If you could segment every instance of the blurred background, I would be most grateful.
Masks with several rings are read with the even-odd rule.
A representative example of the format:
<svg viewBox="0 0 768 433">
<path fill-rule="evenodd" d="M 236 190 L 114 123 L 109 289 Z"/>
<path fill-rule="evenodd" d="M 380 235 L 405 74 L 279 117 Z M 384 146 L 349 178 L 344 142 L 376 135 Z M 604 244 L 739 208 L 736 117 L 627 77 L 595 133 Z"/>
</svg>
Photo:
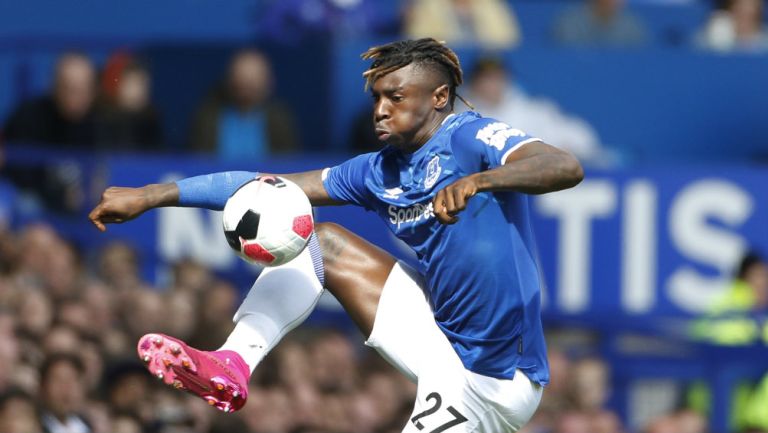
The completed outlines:
<svg viewBox="0 0 768 433">
<path fill-rule="evenodd" d="M 576 189 L 534 198 L 532 208 L 546 282 L 544 313 L 553 379 L 526 433 L 715 433 L 768 431 L 768 265 L 768 131 L 768 15 L 764 0 L 174 0 L 130 2 L 29 0 L 0 3 L 0 433 L 81 432 L 399 433 L 410 413 L 415 388 L 362 345 L 362 339 L 332 297 L 323 298 L 316 312 L 270 355 L 254 376 L 248 406 L 236 415 L 220 415 L 198 400 L 160 386 L 136 363 L 133 346 L 145 331 L 167 332 L 203 349 L 217 349 L 231 329 L 231 316 L 259 271 L 238 260 L 226 244 L 217 212 L 164 208 L 100 235 L 85 219 L 106 185 L 136 186 L 210 172 L 236 169 L 290 172 L 332 166 L 355 154 L 379 148 L 371 127 L 370 98 L 363 90 L 361 53 L 370 46 L 402 38 L 430 36 L 447 41 L 462 58 L 466 82 L 458 91 L 481 111 L 575 153 L 586 166 L 587 179 Z M 352 208 L 320 209 L 316 218 L 339 222 L 405 260 L 413 259 L 374 215 Z"/>
</svg>

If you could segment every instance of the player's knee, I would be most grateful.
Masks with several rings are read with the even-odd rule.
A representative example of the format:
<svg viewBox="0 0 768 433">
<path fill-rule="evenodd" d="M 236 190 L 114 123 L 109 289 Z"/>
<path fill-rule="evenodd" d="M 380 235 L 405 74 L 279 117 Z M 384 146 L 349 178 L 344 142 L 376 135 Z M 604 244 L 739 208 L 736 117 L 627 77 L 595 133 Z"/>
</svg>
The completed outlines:
<svg viewBox="0 0 768 433">
<path fill-rule="evenodd" d="M 345 231 L 343 227 L 336 223 L 328 222 L 315 223 L 315 231 L 318 237 L 322 237 L 332 232 L 336 232 Z"/>
<path fill-rule="evenodd" d="M 337 264 L 344 264 L 339 269 L 348 274 L 357 269 L 367 274 L 373 269 L 382 269 L 386 275 L 394 264 L 394 259 L 383 250 L 366 241 L 347 229 L 337 224 L 329 223 L 321 223 L 316 225 L 316 231 L 326 270 Z"/>
</svg>

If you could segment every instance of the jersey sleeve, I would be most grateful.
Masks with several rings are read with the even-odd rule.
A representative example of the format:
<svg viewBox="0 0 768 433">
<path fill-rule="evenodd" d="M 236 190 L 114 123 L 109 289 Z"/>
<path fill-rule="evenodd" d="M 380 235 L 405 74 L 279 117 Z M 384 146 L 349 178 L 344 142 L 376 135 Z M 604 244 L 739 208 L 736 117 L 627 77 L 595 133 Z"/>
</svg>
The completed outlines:
<svg viewBox="0 0 768 433">
<path fill-rule="evenodd" d="M 508 155 L 526 144 L 542 140 L 531 136 L 522 131 L 497 120 L 489 118 L 482 118 L 463 125 L 458 129 L 452 144 L 454 155 L 461 166 L 470 171 L 478 171 L 492 169 L 503 165 Z"/>
<path fill-rule="evenodd" d="M 196 207 L 215 210 L 222 210 L 230 196 L 243 185 L 252 180 L 258 176 L 258 172 L 233 171 L 228 172 L 221 172 L 181 179 L 175 182 L 179 191 L 178 206 L 183 207 Z"/>
<path fill-rule="evenodd" d="M 324 170 L 323 175 L 323 184 L 330 198 L 334 200 L 357 205 L 370 210 L 370 192 L 367 188 L 365 182 L 370 171 L 370 159 L 372 154 L 363 154 L 348 160 L 339 165 Z"/>
</svg>

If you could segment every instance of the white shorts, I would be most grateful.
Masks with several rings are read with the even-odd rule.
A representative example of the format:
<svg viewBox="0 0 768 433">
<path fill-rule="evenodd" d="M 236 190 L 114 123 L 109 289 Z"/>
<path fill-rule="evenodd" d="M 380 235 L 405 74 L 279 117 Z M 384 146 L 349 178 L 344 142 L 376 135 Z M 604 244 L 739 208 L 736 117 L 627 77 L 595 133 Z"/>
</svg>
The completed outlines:
<svg viewBox="0 0 768 433">
<path fill-rule="evenodd" d="M 451 345 L 436 323 L 423 289 L 425 285 L 422 276 L 402 263 L 397 263 L 386 281 L 377 310 L 373 330 L 366 344 L 374 348 L 395 367 L 417 384 L 417 396 L 412 416 L 402 432 L 495 433 L 516 432 L 530 419 L 538 406 L 542 395 L 542 387 L 534 383 L 518 370 L 512 380 L 498 379 L 474 373 L 466 369 Z"/>
</svg>

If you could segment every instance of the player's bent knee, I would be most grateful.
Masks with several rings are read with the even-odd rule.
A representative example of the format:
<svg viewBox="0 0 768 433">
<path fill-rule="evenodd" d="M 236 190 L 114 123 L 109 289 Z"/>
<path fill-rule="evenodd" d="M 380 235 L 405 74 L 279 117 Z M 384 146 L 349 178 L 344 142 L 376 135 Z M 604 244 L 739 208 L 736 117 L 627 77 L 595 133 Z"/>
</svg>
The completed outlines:
<svg viewBox="0 0 768 433">
<path fill-rule="evenodd" d="M 395 264 L 395 260 L 390 254 L 337 224 L 329 223 L 322 223 L 317 225 L 316 230 L 323 258 L 326 287 L 338 297 L 337 292 L 347 290 L 380 293 L 386 279 Z"/>
<path fill-rule="evenodd" d="M 315 224 L 315 231 L 318 236 L 324 236 L 326 233 L 336 231 L 348 231 L 340 225 L 336 223 L 328 222 L 321 222 Z"/>
<path fill-rule="evenodd" d="M 339 265 L 340 260 L 346 268 L 353 268 L 358 265 L 368 268 L 382 268 L 388 272 L 394 264 L 394 258 L 386 252 L 338 224 L 325 222 L 317 224 L 315 229 L 322 252 L 326 268 Z"/>
</svg>

